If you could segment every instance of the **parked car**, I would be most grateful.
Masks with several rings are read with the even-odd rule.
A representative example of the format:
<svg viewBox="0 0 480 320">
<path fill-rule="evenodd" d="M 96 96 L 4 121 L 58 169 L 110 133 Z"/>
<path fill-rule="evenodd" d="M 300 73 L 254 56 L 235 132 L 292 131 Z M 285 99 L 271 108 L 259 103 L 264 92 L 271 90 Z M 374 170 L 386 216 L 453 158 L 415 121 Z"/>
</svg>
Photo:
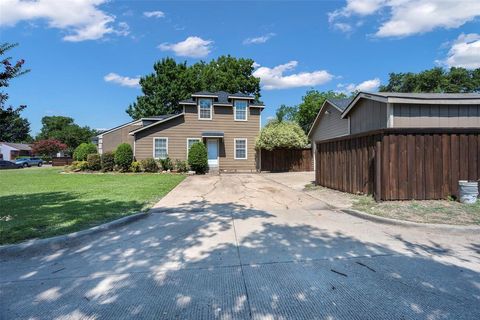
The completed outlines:
<svg viewBox="0 0 480 320">
<path fill-rule="evenodd" d="M 0 160 L 0 170 L 3 169 L 12 169 L 23 168 L 23 166 L 19 164 L 17 164 L 13 162 L 4 160 Z"/>
<path fill-rule="evenodd" d="M 29 158 L 21 158 L 16 160 L 15 163 L 20 165 L 24 167 L 28 167 L 35 166 L 41 167 L 43 164 L 43 160 L 40 158 L 35 157 L 31 157 Z"/>
</svg>

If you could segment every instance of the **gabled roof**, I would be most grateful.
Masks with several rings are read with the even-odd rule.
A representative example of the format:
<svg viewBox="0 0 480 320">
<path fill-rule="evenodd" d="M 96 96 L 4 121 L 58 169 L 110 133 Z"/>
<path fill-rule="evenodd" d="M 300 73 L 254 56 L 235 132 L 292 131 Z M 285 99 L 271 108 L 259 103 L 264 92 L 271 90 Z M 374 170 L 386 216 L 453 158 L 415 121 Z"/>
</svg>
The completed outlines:
<svg viewBox="0 0 480 320">
<path fill-rule="evenodd" d="M 20 150 L 31 151 L 31 146 L 28 144 L 18 143 L 0 142 L 0 144 L 4 144 L 15 149 Z"/>
<path fill-rule="evenodd" d="M 158 121 L 156 121 L 151 124 L 129 132 L 129 135 L 133 135 L 138 132 L 142 131 L 153 126 L 163 123 L 178 117 L 184 115 L 184 113 L 180 113 L 180 114 L 169 115 L 165 115 L 165 118 L 161 119 Z"/>
<path fill-rule="evenodd" d="M 359 92 L 350 103 L 342 114 L 342 118 L 344 118 L 356 104 L 361 98 L 379 101 L 385 103 L 406 103 L 423 105 L 438 104 L 436 105 L 449 104 L 453 104 L 476 105 L 480 104 L 480 93 L 408 93 L 386 92 L 378 92 L 374 93 L 364 92 Z"/>
<path fill-rule="evenodd" d="M 326 105 L 330 105 L 337 109 L 341 113 L 345 110 L 348 105 L 352 100 L 352 98 L 339 98 L 335 99 L 328 99 L 324 102 L 319 111 L 306 137 L 310 137 L 311 133 L 312 133 L 314 128 L 317 126 L 320 119 L 320 117 Z"/>
<path fill-rule="evenodd" d="M 174 114 L 169 114 L 165 115 L 162 115 L 147 117 L 136 120 L 131 121 L 118 126 L 107 130 L 100 131 L 97 135 L 97 137 L 114 131 L 139 122 L 144 121 L 158 121 L 163 120 L 172 116 L 174 116 Z"/>
</svg>

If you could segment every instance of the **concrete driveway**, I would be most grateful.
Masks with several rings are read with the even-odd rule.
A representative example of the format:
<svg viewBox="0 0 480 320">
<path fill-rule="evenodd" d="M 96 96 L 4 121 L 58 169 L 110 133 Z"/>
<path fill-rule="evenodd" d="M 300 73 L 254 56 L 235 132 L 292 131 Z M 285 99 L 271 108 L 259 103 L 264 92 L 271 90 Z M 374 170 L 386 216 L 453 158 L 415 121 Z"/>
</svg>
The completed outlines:
<svg viewBox="0 0 480 320">
<path fill-rule="evenodd" d="M 330 210 L 326 205 L 300 191 L 300 182 L 285 175 L 246 175 L 197 176 L 190 177 L 157 204 L 150 217 L 94 237 L 92 241 L 76 247 L 40 254 L 34 257 L 0 258 L 0 319 L 7 319 L 256 319 L 480 319 L 480 236 L 437 234 L 428 231 L 376 224 Z"/>
</svg>

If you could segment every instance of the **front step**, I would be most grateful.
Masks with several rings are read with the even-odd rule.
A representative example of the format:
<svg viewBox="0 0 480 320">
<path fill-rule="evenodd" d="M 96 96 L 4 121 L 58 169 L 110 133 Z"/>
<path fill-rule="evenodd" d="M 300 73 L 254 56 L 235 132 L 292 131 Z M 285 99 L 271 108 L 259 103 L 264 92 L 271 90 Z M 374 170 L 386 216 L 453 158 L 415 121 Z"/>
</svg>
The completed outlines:
<svg viewBox="0 0 480 320">
<path fill-rule="evenodd" d="M 214 166 L 210 167 L 209 166 L 208 174 L 217 175 L 221 172 L 219 172 L 219 168 L 218 166 L 212 167 Z"/>
</svg>

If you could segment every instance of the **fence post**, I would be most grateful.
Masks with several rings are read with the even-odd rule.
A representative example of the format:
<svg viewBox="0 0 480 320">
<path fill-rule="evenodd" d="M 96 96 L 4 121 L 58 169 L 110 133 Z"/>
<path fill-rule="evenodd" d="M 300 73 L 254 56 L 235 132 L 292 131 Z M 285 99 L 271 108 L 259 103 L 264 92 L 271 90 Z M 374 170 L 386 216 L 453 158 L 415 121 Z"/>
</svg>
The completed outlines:
<svg viewBox="0 0 480 320">
<path fill-rule="evenodd" d="M 375 164 L 375 187 L 374 198 L 377 202 L 382 200 L 381 197 L 381 192 L 382 188 L 381 183 L 382 179 L 381 175 L 382 171 L 382 163 L 381 159 L 382 149 L 382 139 L 379 140 L 375 142 L 375 154 L 374 158 Z"/>
</svg>

